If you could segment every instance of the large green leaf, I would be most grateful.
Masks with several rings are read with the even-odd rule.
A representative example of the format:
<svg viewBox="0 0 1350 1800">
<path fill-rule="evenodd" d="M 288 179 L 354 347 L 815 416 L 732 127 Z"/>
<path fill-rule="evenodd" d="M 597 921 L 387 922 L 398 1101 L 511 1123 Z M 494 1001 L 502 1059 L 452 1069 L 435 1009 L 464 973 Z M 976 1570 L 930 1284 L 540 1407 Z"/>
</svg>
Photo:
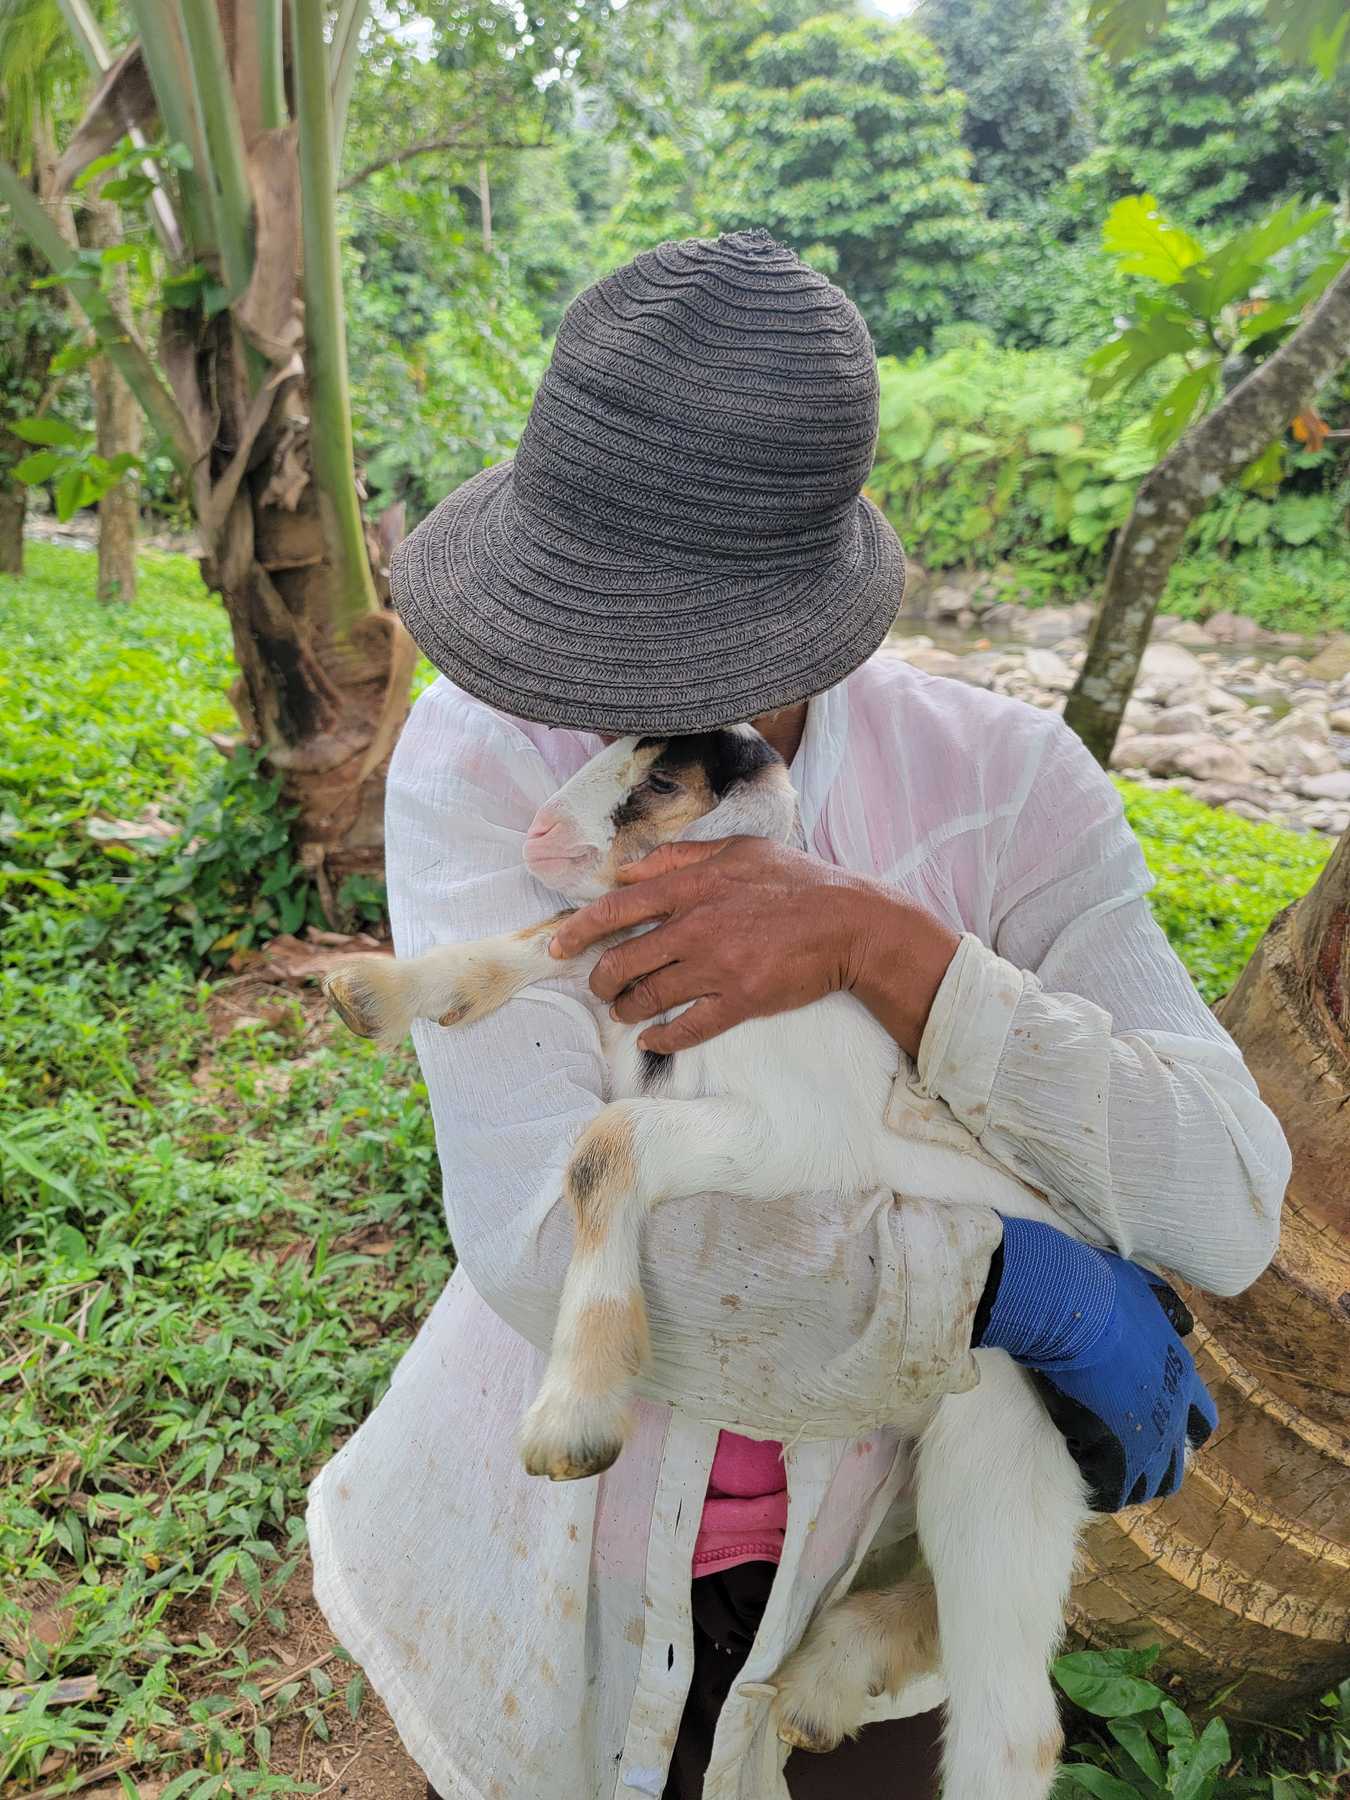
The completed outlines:
<svg viewBox="0 0 1350 1800">
<path fill-rule="evenodd" d="M 1286 301 L 1273 303 L 1250 315 L 1242 322 L 1235 342 L 1240 348 L 1260 337 L 1282 329 L 1308 305 L 1320 297 L 1325 289 L 1344 267 L 1350 256 L 1350 241 L 1346 241 L 1321 259 L 1293 296 Z"/>
<path fill-rule="evenodd" d="M 1160 1789 L 1165 1787 L 1165 1771 L 1157 1750 L 1148 1732 L 1136 1717 L 1109 1720 L 1108 1730 L 1144 1775 Z"/>
<path fill-rule="evenodd" d="M 1180 281 L 1188 268 L 1202 260 L 1204 253 L 1200 243 L 1186 231 L 1169 223 L 1162 215 L 1155 195 L 1146 194 L 1125 197 L 1111 209 L 1103 229 L 1103 248 L 1118 260 L 1123 273 L 1139 275 L 1168 286 Z"/>
<path fill-rule="evenodd" d="M 1076 1784 L 1076 1789 L 1084 1791 L 1098 1800 L 1140 1800 L 1139 1791 L 1118 1777 L 1092 1765 L 1084 1764 L 1072 1764 L 1063 1769 L 1063 1775 Z"/>
<path fill-rule="evenodd" d="M 1310 64 L 1326 82 L 1333 81 L 1339 65 L 1350 60 L 1350 13 L 1343 0 L 1267 0 L 1266 15 L 1268 25 L 1286 59 L 1291 62 Z"/>
<path fill-rule="evenodd" d="M 47 417 L 16 420 L 9 425 L 9 430 L 25 442 L 45 446 L 79 447 L 84 443 L 88 434 L 63 420 Z"/>
<path fill-rule="evenodd" d="M 1265 219 L 1241 231 L 1185 273 L 1178 292 L 1199 317 L 1213 322 L 1224 306 L 1249 293 L 1268 273 L 1268 263 L 1273 256 L 1308 234 L 1332 214 L 1328 205 L 1302 210 L 1292 202 Z"/>
<path fill-rule="evenodd" d="M 1101 398 L 1118 389 L 1126 389 L 1169 356 L 1183 354 L 1196 348 L 1199 340 L 1195 327 L 1182 315 L 1170 309 L 1158 311 L 1118 334 L 1086 359 L 1083 367 L 1090 377 L 1090 392 L 1093 398 Z"/>
<path fill-rule="evenodd" d="M 34 484 L 44 482 L 65 465 L 67 459 L 55 450 L 45 450 L 32 453 L 15 464 L 10 472 L 14 479 L 25 484 Z"/>
<path fill-rule="evenodd" d="M 1220 361 L 1215 357 L 1196 369 L 1189 370 L 1157 404 L 1151 417 L 1151 431 L 1154 445 L 1163 452 L 1180 438 L 1197 415 L 1205 409 L 1219 379 Z"/>
<path fill-rule="evenodd" d="M 1136 1670 L 1141 1664 L 1124 1660 L 1127 1653 L 1085 1651 L 1070 1653 L 1058 1658 L 1052 1666 L 1055 1679 L 1068 1698 L 1085 1710 L 1106 1718 L 1123 1717 L 1143 1712 L 1159 1705 L 1165 1696 L 1156 1685 L 1138 1678 Z"/>
<path fill-rule="evenodd" d="M 1213 1788 L 1213 1778 L 1231 1755 L 1229 1736 L 1223 1720 L 1217 1717 L 1210 1719 L 1199 1739 L 1191 1746 L 1174 1746 L 1169 1756 L 1169 1790 L 1173 1800 L 1206 1800 Z"/>
<path fill-rule="evenodd" d="M 1090 35 L 1109 62 L 1115 63 L 1133 56 L 1148 44 L 1166 22 L 1167 0 L 1089 0 L 1087 19 Z M 1271 4 L 1283 4 L 1285 0 L 1271 0 Z"/>
</svg>

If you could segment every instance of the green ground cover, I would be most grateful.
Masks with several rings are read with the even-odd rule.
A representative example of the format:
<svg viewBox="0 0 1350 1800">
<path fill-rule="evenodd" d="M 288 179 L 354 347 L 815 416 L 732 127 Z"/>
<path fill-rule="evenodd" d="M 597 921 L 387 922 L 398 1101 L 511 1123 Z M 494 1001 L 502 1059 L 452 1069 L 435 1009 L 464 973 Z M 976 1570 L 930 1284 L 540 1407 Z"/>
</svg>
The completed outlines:
<svg viewBox="0 0 1350 1800">
<path fill-rule="evenodd" d="M 74 551 L 33 547 L 29 576 L 0 588 L 0 1185 L 0 1650 L 39 1693 L 0 1721 L 0 1780 L 27 1794 L 60 1751 L 178 1758 L 189 1766 L 166 1797 L 305 1792 L 281 1747 L 295 1721 L 319 1738 L 362 1702 L 360 1677 L 333 1664 L 291 1681 L 271 1648 L 303 1576 L 303 1494 L 309 1476 L 372 1404 L 449 1271 L 429 1115 L 413 1062 L 333 1032 L 302 998 L 253 993 L 221 965 L 227 951 L 303 922 L 304 906 L 275 809 L 249 769 L 225 764 L 203 733 L 227 728 L 228 632 L 185 559 L 147 558 L 141 596 L 129 610 L 102 611 L 93 600 L 93 559 Z M 1158 878 L 1158 916 L 1207 995 L 1222 991 L 1270 915 L 1309 887 L 1328 843 L 1234 820 L 1178 796 L 1125 788 L 1126 803 Z M 136 820 L 152 805 L 202 839 L 194 849 L 168 840 L 155 854 L 88 837 L 88 819 Z M 98 1691 L 77 1705 L 48 1706 L 46 1681 L 92 1675 Z"/>
</svg>

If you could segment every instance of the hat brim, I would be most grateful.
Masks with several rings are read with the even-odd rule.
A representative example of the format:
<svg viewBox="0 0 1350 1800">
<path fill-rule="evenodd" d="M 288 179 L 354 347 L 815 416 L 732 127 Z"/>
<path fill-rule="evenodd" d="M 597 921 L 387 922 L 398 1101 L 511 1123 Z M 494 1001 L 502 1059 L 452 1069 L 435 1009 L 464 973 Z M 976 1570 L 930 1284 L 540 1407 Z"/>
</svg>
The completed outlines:
<svg viewBox="0 0 1350 1800">
<path fill-rule="evenodd" d="M 730 571 L 724 554 L 706 570 L 678 548 L 664 552 L 656 528 L 649 562 L 618 555 L 589 521 L 577 520 L 569 533 L 534 534 L 513 490 L 513 465 L 505 462 L 475 477 L 447 497 L 397 548 L 391 570 L 393 604 L 428 660 L 464 690 L 500 711 L 550 725 L 609 732 L 683 734 L 759 716 L 825 691 L 863 663 L 883 642 L 900 607 L 906 566 L 898 538 L 876 506 L 859 497 L 851 531 L 832 533 L 833 555 L 782 563 L 752 541 Z"/>
</svg>

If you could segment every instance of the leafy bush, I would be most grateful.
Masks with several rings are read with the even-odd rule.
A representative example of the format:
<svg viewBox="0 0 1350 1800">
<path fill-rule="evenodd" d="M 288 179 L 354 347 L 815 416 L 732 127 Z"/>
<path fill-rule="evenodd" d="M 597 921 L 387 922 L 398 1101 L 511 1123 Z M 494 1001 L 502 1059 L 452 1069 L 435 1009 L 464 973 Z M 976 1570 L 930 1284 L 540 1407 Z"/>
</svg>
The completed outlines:
<svg viewBox="0 0 1350 1800">
<path fill-rule="evenodd" d="M 987 567 L 1025 549 L 1035 564 L 1074 574 L 1099 561 L 1109 535 L 1126 517 L 1137 481 L 1155 461 L 1139 426 L 1125 426 L 1120 409 L 1089 408 L 1086 378 L 1063 353 L 1001 350 L 978 331 L 943 334 L 960 341 L 931 359 L 918 352 L 905 362 L 882 358 L 880 428 L 877 461 L 869 486 L 924 563 L 941 568 L 961 562 Z"/>
<path fill-rule="evenodd" d="M 1119 782 L 1128 822 L 1140 841 L 1155 883 L 1150 899 L 1153 911 L 1205 1000 L 1212 1002 L 1230 989 L 1273 915 L 1309 891 L 1329 856 L 1333 844 L 1317 834 L 1298 835 L 1277 827 L 1255 823 L 1207 806 L 1182 793 Z"/>
<path fill-rule="evenodd" d="M 1336 1772 L 1350 1765 L 1350 1681 L 1324 1699 L 1315 1717 L 1314 1734 L 1325 1770 L 1313 1774 L 1294 1773 L 1268 1743 L 1250 1733 L 1237 1753 L 1224 1718 L 1211 1715 L 1199 1729 L 1168 1693 L 1146 1678 L 1160 1654 L 1155 1647 L 1076 1652 L 1058 1658 L 1052 1670 L 1063 1693 L 1096 1727 L 1097 1736 L 1074 1745 L 1064 1760 L 1054 1800 L 1275 1800 L 1310 1800 L 1333 1791 Z M 1305 1772 L 1311 1763 L 1306 1754 L 1297 1759 Z M 1322 1772 L 1332 1776 L 1332 1786 L 1324 1785 Z"/>
<path fill-rule="evenodd" d="M 1065 352 L 1003 349 L 967 326 L 939 334 L 940 353 L 880 362 L 881 411 L 877 461 L 868 486 L 920 562 L 929 567 L 993 567 L 1011 558 L 1032 591 L 1087 591 L 1103 572 L 1112 537 L 1128 515 L 1138 482 L 1157 460 L 1149 423 L 1153 403 L 1170 379 L 1165 368 L 1146 378 L 1138 395 L 1092 401 L 1079 360 Z M 1329 448 L 1313 453 L 1290 446 L 1281 452 L 1286 481 L 1275 486 L 1226 490 L 1195 523 L 1173 575 L 1166 608 L 1202 617 L 1231 606 L 1279 628 L 1317 630 L 1346 620 L 1350 567 L 1345 551 L 1346 480 Z M 1278 549 L 1296 553 L 1298 561 L 1272 555 Z"/>
</svg>

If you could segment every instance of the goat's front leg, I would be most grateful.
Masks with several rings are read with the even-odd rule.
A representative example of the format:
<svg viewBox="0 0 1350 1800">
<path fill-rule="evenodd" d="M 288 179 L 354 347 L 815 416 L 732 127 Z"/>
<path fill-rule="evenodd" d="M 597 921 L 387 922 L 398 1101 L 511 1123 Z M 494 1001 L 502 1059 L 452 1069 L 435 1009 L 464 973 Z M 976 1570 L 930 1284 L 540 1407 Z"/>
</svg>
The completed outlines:
<svg viewBox="0 0 1350 1800">
<path fill-rule="evenodd" d="M 558 975 L 576 964 L 559 962 L 548 955 L 549 942 L 568 910 L 511 934 L 462 943 L 443 945 L 416 957 L 401 960 L 378 955 L 358 956 L 337 965 L 322 981 L 325 997 L 355 1034 L 390 1044 L 403 1039 L 415 1018 L 433 1019 L 445 1027 L 467 1024 L 491 1015 L 526 985 Z"/>
<path fill-rule="evenodd" d="M 561 1481 L 599 1474 L 616 1460 L 623 1446 L 633 1390 L 648 1352 L 647 1316 L 640 1267 L 641 1229 L 649 1209 L 665 1199 L 708 1191 L 759 1197 L 764 1193 L 770 1146 L 763 1117 L 747 1103 L 725 1099 L 659 1100 L 638 1098 L 611 1103 L 594 1119 L 576 1143 L 565 1169 L 564 1192 L 574 1215 L 574 1247 L 563 1286 L 550 1357 L 539 1394 L 523 1421 L 519 1442 L 526 1471 Z"/>
</svg>

